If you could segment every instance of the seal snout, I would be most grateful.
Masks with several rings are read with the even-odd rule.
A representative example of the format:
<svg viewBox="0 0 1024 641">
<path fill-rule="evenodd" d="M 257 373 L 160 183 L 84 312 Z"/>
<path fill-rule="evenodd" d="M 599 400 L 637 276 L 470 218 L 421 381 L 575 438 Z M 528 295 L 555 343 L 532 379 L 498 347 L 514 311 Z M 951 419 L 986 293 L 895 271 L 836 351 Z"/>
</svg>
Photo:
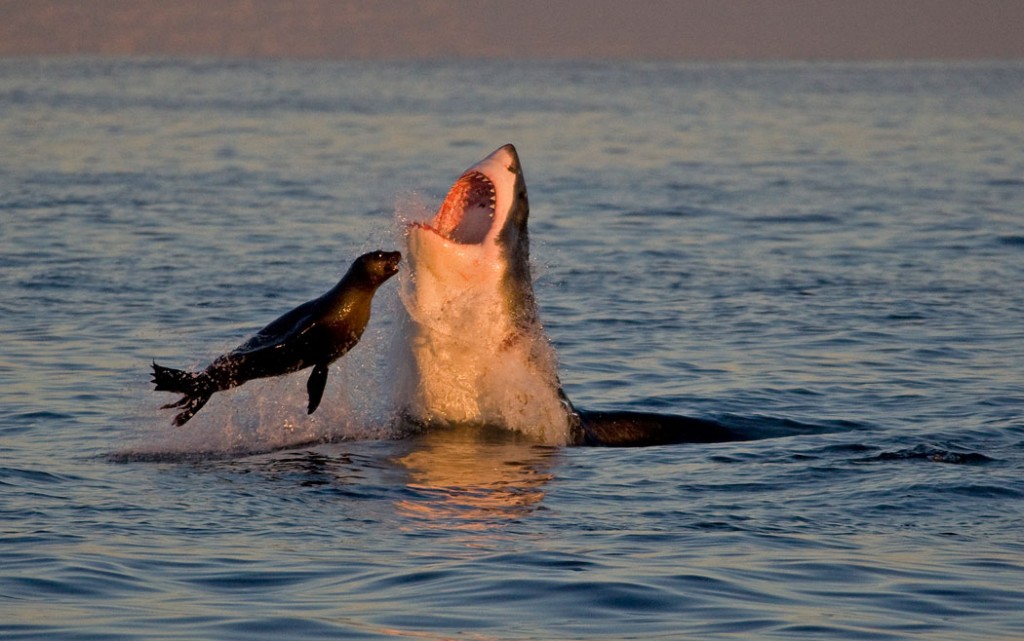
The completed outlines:
<svg viewBox="0 0 1024 641">
<path fill-rule="evenodd" d="M 378 284 L 383 282 L 396 274 L 399 270 L 399 266 L 402 256 L 400 252 L 396 251 L 387 251 L 380 250 L 363 255 L 357 261 L 362 264 L 364 269 Z"/>
<path fill-rule="evenodd" d="M 387 272 L 389 276 L 393 275 L 398 272 L 400 263 L 402 256 L 400 252 L 396 251 L 392 251 L 390 252 L 380 252 L 383 261 Z"/>
</svg>

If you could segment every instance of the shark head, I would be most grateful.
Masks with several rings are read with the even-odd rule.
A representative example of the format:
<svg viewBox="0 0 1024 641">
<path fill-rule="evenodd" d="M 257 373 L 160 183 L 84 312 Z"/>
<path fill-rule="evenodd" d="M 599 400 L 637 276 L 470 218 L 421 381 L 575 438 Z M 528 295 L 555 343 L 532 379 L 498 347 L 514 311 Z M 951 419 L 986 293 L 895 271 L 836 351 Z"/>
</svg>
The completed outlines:
<svg viewBox="0 0 1024 641">
<path fill-rule="evenodd" d="M 517 231 L 525 231 L 528 214 L 528 205 L 525 182 L 518 155 L 514 146 L 508 143 L 463 172 L 449 190 L 444 201 L 430 223 L 417 225 L 451 242 L 466 245 L 492 245 L 510 224 Z"/>
<path fill-rule="evenodd" d="M 510 319 L 515 325 L 528 325 L 537 319 L 530 269 L 528 227 L 529 206 L 526 186 L 519 158 L 514 145 L 506 144 L 463 172 L 449 190 L 441 206 L 430 221 L 411 224 L 408 233 L 409 255 L 414 270 L 428 271 L 440 286 L 450 289 L 498 288 Z"/>
<path fill-rule="evenodd" d="M 471 423 L 497 425 L 532 434 L 547 442 L 564 442 L 567 412 L 561 401 L 555 354 L 539 321 L 530 268 L 528 228 L 529 204 L 521 164 L 514 145 L 505 145 L 467 169 L 456 180 L 431 220 L 409 224 L 406 236 L 409 269 L 402 272 L 400 294 L 408 319 L 405 343 L 409 351 L 405 415 L 420 423 Z"/>
</svg>

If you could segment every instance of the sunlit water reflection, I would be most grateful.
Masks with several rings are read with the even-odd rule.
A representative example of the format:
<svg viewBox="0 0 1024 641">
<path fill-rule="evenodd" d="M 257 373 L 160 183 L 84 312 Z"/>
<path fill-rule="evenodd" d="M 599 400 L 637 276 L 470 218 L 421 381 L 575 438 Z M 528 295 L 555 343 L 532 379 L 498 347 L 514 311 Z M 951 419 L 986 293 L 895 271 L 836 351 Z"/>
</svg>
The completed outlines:
<svg viewBox="0 0 1024 641">
<path fill-rule="evenodd" d="M 0 63 L 0 514 L 0 637 L 6 639 L 599 639 L 650 638 L 1017 639 L 1021 636 L 1024 433 L 1024 221 L 1024 69 L 1014 63 L 885 65 L 421 64 L 7 60 Z M 506 141 L 517 143 L 530 189 L 537 293 L 569 396 L 581 407 L 675 411 L 790 436 L 749 442 L 620 450 L 544 447 L 507 434 L 468 429 L 410 435 L 395 427 L 388 397 L 397 291 L 386 284 L 363 342 L 333 368 L 321 409 L 307 417 L 303 375 L 253 383 L 220 395 L 182 430 L 172 430 L 147 382 L 149 362 L 198 367 L 291 307 L 326 290 L 362 251 L 398 246 L 399 221 L 429 209 L 465 166 Z"/>
</svg>

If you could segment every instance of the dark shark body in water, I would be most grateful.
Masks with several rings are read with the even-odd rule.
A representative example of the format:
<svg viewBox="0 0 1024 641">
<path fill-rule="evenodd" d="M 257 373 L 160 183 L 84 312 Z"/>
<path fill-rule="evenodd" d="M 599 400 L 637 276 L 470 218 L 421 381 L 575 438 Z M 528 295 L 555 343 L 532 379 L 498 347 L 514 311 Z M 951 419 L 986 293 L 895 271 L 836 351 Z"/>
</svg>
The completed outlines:
<svg viewBox="0 0 1024 641">
<path fill-rule="evenodd" d="M 407 234 L 407 255 L 411 269 L 402 277 L 401 294 L 406 313 L 407 368 L 401 393 L 405 416 L 419 425 L 474 423 L 501 426 L 524 432 L 550 444 L 632 446 L 678 443 L 747 440 L 743 433 L 710 420 L 644 412 L 588 411 L 574 407 L 562 390 L 557 374 L 557 358 L 541 324 L 533 290 L 530 265 L 528 227 L 529 206 L 525 181 L 517 151 L 507 144 L 465 171 L 452 187 L 440 209 L 430 221 L 410 224 Z"/>
<path fill-rule="evenodd" d="M 346 353 L 359 341 L 370 316 L 372 299 L 378 287 L 397 272 L 401 255 L 397 252 L 377 251 L 360 256 L 352 265 L 343 278 L 327 293 L 288 312 L 265 327 L 239 347 L 217 358 L 201 372 L 190 372 L 168 368 L 153 363 L 153 382 L 157 391 L 166 391 L 182 394 L 181 400 L 162 407 L 182 409 L 174 418 L 175 425 L 182 426 L 199 411 L 214 393 L 232 388 L 254 379 L 278 376 L 311 367 L 312 371 L 307 383 L 309 399 L 308 413 L 312 414 L 320 403 L 328 375 L 328 366 Z"/>
</svg>

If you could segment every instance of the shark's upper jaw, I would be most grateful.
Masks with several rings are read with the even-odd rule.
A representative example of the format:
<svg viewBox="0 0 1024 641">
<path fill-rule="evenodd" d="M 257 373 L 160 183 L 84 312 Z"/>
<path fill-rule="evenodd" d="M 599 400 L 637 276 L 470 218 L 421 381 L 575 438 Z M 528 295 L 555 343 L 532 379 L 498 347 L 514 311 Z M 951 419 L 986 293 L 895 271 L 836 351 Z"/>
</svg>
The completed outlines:
<svg viewBox="0 0 1024 641">
<path fill-rule="evenodd" d="M 507 223 L 516 195 L 516 182 L 522 178 L 517 155 L 513 145 L 505 145 L 465 171 L 450 189 L 438 211 L 429 223 L 414 223 L 415 227 L 431 231 L 451 242 L 462 245 L 482 245 L 495 243 L 501 230 Z"/>
</svg>

